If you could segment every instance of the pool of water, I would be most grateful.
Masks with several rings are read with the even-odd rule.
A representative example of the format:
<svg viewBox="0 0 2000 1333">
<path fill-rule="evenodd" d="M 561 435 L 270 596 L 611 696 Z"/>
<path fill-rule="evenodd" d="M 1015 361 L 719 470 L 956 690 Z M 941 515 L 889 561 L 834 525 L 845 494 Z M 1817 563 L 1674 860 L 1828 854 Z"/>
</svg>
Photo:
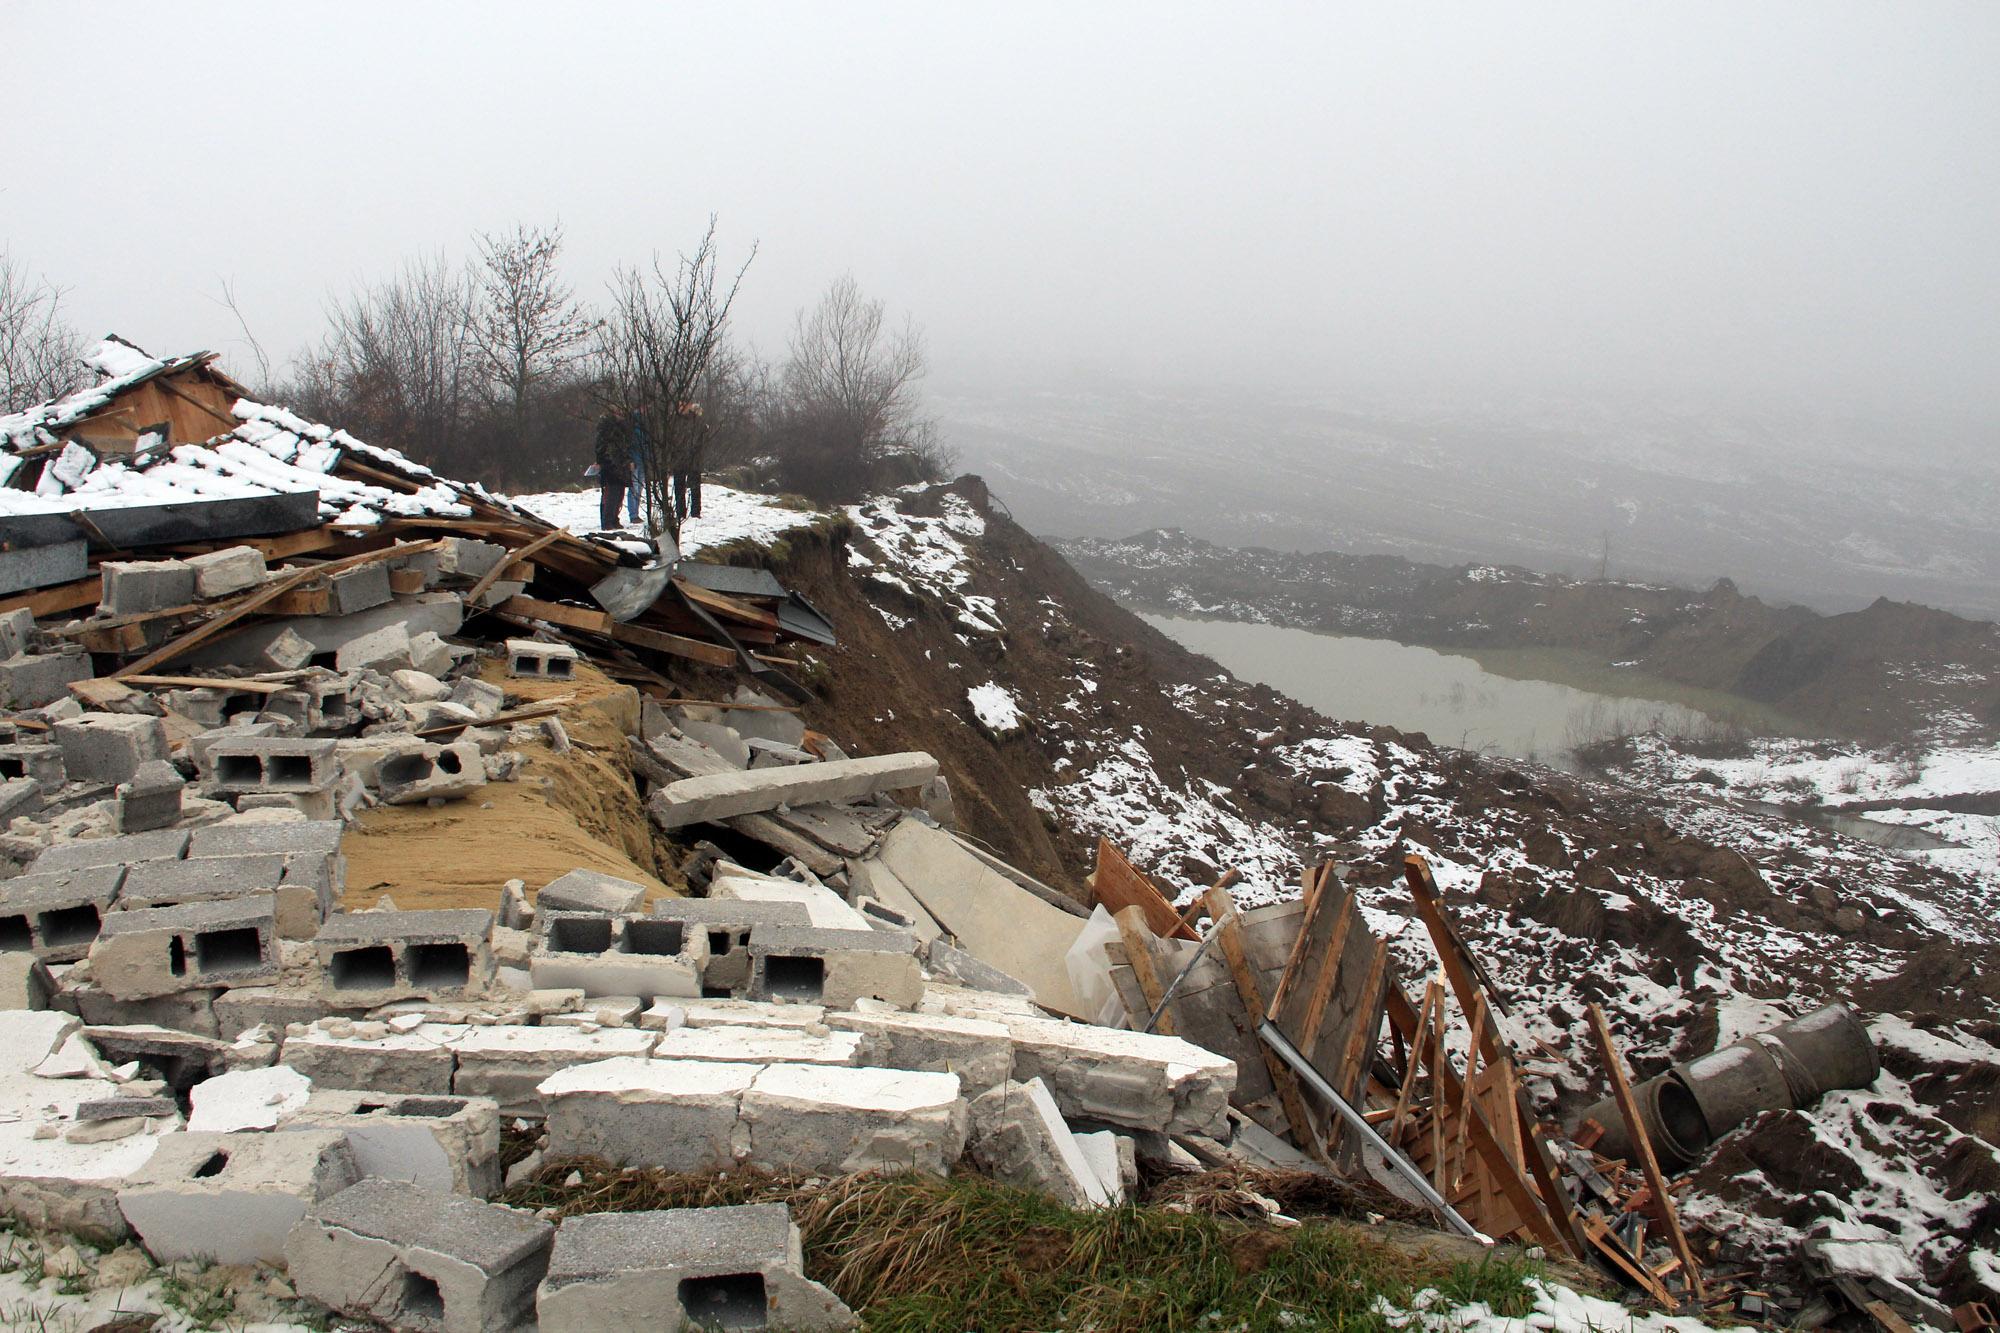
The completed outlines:
<svg viewBox="0 0 2000 1333">
<path fill-rule="evenodd" d="M 1337 720 L 1376 723 L 1426 734 L 1434 743 L 1570 768 L 1570 750 L 1608 736 L 1657 728 L 1671 734 L 1699 734 L 1716 723 L 1709 715 L 1679 702 L 1593 692 L 1543 680 L 1520 679 L 1491 673 L 1471 658 L 1389 641 L 1230 621 L 1197 620 L 1146 613 L 1144 619 L 1191 650 L 1207 655 L 1241 678 L 1264 683 Z"/>
</svg>

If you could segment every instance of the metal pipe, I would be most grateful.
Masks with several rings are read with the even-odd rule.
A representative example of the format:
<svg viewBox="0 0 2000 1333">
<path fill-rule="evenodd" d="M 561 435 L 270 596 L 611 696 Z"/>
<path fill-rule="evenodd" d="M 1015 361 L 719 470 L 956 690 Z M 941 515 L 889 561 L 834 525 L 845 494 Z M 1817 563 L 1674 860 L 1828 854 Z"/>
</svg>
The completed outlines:
<svg viewBox="0 0 2000 1333">
<path fill-rule="evenodd" d="M 1158 1022 L 1182 984 L 1198 964 L 1209 946 L 1220 933 L 1220 926 L 1216 925 L 1203 937 L 1186 965 L 1175 977 L 1163 993 L 1160 1002 L 1150 1015 L 1141 1032 L 1152 1033 Z"/>
<path fill-rule="evenodd" d="M 1493 1242 L 1469 1223 L 1444 1199 L 1416 1167 L 1384 1138 L 1357 1108 L 1349 1103 L 1273 1023 L 1264 1019 L 1257 1029 L 1259 1038 L 1320 1096 L 1328 1102 L 1339 1116 L 1385 1158 L 1393 1170 L 1415 1189 L 1452 1229 L 1468 1237 L 1489 1245 Z"/>
</svg>

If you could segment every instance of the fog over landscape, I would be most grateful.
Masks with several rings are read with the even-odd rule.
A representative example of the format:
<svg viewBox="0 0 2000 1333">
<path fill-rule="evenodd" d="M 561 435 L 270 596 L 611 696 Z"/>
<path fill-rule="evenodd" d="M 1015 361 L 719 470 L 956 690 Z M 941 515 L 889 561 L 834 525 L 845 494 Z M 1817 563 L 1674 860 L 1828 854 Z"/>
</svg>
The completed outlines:
<svg viewBox="0 0 2000 1333">
<path fill-rule="evenodd" d="M 82 35 L 72 5 L 15 3 L 0 18 L 15 88 L 1 128 L 0 235 L 13 257 L 64 288 L 71 321 L 163 351 L 215 346 L 240 364 L 249 351 L 219 292 L 228 283 L 255 338 L 279 365 L 320 336 L 327 300 L 425 253 L 463 254 L 473 231 L 561 220 L 571 281 L 595 298 L 617 263 L 684 249 L 713 212 L 727 259 L 756 254 L 733 317 L 737 338 L 768 353 L 782 348 L 794 309 L 843 271 L 927 334 L 933 404 L 949 442 L 1035 530 L 1062 535 L 1180 525 L 1215 541 L 1400 553 L 1743 586 L 1836 609 L 1886 594 L 1992 616 L 2000 544 L 1987 517 L 2000 486 L 1991 429 L 2000 365 L 2000 100 L 1991 92 L 2000 14 L 1979 5 L 1320 7 L 1013 6 L 1007 9 L 597 4 L 552 25 L 539 5 L 205 6 L 202 24 L 161 28 L 102 16 Z M 161 73 L 79 84 L 63 56 L 87 43 L 94 66 Z"/>
</svg>

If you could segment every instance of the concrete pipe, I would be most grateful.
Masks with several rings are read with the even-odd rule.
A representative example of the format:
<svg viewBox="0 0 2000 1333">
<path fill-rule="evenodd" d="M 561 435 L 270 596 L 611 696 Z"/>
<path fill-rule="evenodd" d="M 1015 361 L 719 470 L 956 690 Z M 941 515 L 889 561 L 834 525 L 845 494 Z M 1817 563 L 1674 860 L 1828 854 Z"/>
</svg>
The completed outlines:
<svg viewBox="0 0 2000 1333">
<path fill-rule="evenodd" d="M 1639 1115 L 1663 1170 L 1672 1173 L 1692 1165 L 1710 1144 L 1760 1112 L 1805 1107 L 1833 1089 L 1868 1086 L 1879 1072 L 1879 1061 L 1866 1028 L 1848 1008 L 1835 1003 L 1671 1069 L 1634 1087 Z M 1607 1097 L 1583 1113 L 1606 1128 L 1595 1149 L 1604 1156 L 1632 1160 L 1633 1147 L 1615 1100 Z"/>
</svg>

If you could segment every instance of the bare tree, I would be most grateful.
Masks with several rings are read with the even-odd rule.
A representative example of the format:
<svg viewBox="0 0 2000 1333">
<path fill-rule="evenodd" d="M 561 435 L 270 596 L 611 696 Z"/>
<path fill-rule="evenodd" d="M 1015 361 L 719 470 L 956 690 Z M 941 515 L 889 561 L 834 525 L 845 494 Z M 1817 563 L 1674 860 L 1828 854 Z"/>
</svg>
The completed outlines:
<svg viewBox="0 0 2000 1333">
<path fill-rule="evenodd" d="M 275 385 L 271 362 L 261 343 L 252 332 L 242 311 L 232 283 L 228 280 L 218 278 L 220 296 L 217 301 L 238 323 L 242 342 L 246 345 L 257 368 L 253 389 L 257 394 L 269 397 Z"/>
<path fill-rule="evenodd" d="M 916 476 L 940 475 L 950 463 L 931 420 L 922 413 L 915 386 L 928 369 L 922 333 L 907 322 L 899 331 L 887 328 L 884 302 L 864 297 L 851 274 L 834 281 L 815 307 L 798 313 L 782 378 L 781 419 L 777 434 L 788 483 L 820 499 L 841 499 L 867 486 L 879 465 L 896 455 L 906 455 Z"/>
<path fill-rule="evenodd" d="M 547 228 L 518 224 L 511 234 L 479 234 L 476 238 L 479 258 L 474 277 L 476 291 L 471 333 L 483 367 L 511 415 L 516 441 L 526 441 L 535 397 L 545 382 L 559 380 L 588 354 L 593 320 L 558 271 L 563 235 L 559 224 Z"/>
<path fill-rule="evenodd" d="M 50 400 L 78 387 L 81 377 L 82 340 L 61 314 L 62 290 L 42 278 L 31 277 L 27 269 L 5 252 L 0 252 L 0 411 Z"/>
<path fill-rule="evenodd" d="M 473 462 L 463 445 L 478 397 L 479 369 L 472 328 L 473 294 L 470 278 L 439 255 L 410 262 L 397 277 L 373 287 L 359 287 L 329 307 L 331 328 L 319 357 L 358 432 L 452 467 Z"/>
<path fill-rule="evenodd" d="M 672 490 L 675 475 L 699 474 L 709 429 L 702 416 L 685 409 L 699 403 L 725 335 L 729 311 L 756 249 L 725 283 L 721 274 L 716 238 L 716 219 L 712 216 L 696 248 L 668 268 L 656 256 L 649 271 L 621 267 L 611 283 L 612 308 L 599 337 L 599 354 L 608 394 L 645 426 L 647 440 L 643 476 L 638 480 L 652 525 L 679 534 Z"/>
</svg>

